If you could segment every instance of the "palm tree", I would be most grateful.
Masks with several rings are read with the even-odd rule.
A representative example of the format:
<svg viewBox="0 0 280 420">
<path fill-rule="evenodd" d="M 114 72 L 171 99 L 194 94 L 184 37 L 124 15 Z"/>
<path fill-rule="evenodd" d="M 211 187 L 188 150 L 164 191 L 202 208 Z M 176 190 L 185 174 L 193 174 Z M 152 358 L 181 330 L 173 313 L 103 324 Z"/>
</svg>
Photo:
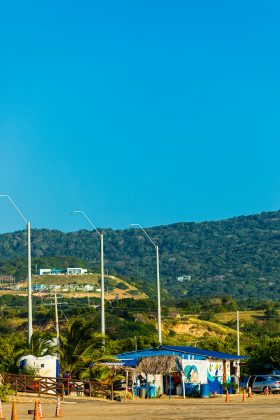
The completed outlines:
<svg viewBox="0 0 280 420">
<path fill-rule="evenodd" d="M 112 401 L 114 398 L 114 384 L 119 381 L 123 380 L 125 377 L 117 372 L 116 368 L 109 365 L 104 365 L 97 363 L 89 368 L 86 373 L 87 378 L 93 381 L 97 387 L 100 387 L 100 389 L 109 388 L 110 390 Z M 83 372 L 82 376 L 85 377 L 85 372 Z"/>
<path fill-rule="evenodd" d="M 41 333 L 43 332 L 38 331 L 32 334 L 30 344 L 27 350 L 28 354 L 32 354 L 36 357 L 43 357 L 49 355 L 55 355 L 57 351 L 56 345 L 54 345 L 54 339 L 53 335 L 47 332 Z"/>
<path fill-rule="evenodd" d="M 30 345 L 27 345 L 26 342 L 22 343 L 17 343 L 14 347 L 14 352 L 16 355 L 17 361 L 21 357 L 27 355 L 33 355 L 36 357 L 42 357 L 48 355 L 54 355 L 56 352 L 56 347 L 54 344 L 54 339 L 53 335 L 47 332 L 43 332 L 37 331 L 32 334 L 30 342 Z"/>
<path fill-rule="evenodd" d="M 63 370 L 69 372 L 72 376 L 74 375 L 78 376 L 82 369 L 94 361 L 100 359 L 104 353 L 103 346 L 103 341 L 104 337 L 99 333 L 95 333 L 92 323 L 78 318 L 71 322 L 70 322 L 66 331 L 60 335 L 59 344 L 60 363 Z"/>
<path fill-rule="evenodd" d="M 15 343 L 13 349 L 13 353 L 14 363 L 12 367 L 13 370 L 18 370 L 18 362 L 21 357 L 28 355 L 32 355 L 36 357 L 43 357 L 49 355 L 55 355 L 57 351 L 56 347 L 54 344 L 54 338 L 51 333 L 47 332 L 36 331 L 31 335 L 30 345 L 27 345 L 25 341 Z M 32 369 L 28 369 L 28 374 L 31 374 Z"/>
</svg>

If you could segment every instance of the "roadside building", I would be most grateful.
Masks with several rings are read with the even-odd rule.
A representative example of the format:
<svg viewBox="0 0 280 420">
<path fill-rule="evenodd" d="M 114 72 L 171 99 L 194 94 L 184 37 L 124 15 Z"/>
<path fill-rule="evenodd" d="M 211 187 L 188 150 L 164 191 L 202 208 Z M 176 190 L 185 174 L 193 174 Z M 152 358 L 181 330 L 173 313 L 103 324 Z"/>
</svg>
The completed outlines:
<svg viewBox="0 0 280 420">
<path fill-rule="evenodd" d="M 215 351 L 205 350 L 187 346 L 173 346 L 163 345 L 159 347 L 129 352 L 116 355 L 116 358 L 125 366 L 135 368 L 136 375 L 135 380 L 135 389 L 137 394 L 143 387 L 148 392 L 151 386 L 155 386 L 158 392 L 173 395 L 189 395 L 195 393 L 200 393 L 205 397 L 211 394 L 223 394 L 225 386 L 230 389 L 234 388 L 233 382 L 236 371 L 233 362 L 239 361 L 245 357 Z"/>
<path fill-rule="evenodd" d="M 52 356 L 48 355 L 40 357 L 37 357 L 33 355 L 25 355 L 19 359 L 19 369 L 32 369 L 38 376 L 43 377 L 48 377 L 59 378 L 59 361 L 57 356 Z"/>
</svg>

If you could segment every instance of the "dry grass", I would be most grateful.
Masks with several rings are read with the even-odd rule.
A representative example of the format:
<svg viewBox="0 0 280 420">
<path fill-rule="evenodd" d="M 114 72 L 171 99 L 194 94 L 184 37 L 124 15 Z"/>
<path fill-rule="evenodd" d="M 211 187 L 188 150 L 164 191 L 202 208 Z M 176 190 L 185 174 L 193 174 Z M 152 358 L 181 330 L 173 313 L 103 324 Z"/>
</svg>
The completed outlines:
<svg viewBox="0 0 280 420">
<path fill-rule="evenodd" d="M 253 323 L 259 317 L 263 317 L 264 315 L 264 311 L 262 310 L 256 310 L 252 311 L 239 311 L 239 314 L 240 322 Z M 223 324 L 227 324 L 232 322 L 236 322 L 236 312 L 227 312 L 223 313 L 219 313 L 214 315 L 214 319 L 218 322 Z"/>
<path fill-rule="evenodd" d="M 197 319 L 196 317 L 189 317 L 189 318 L 179 321 L 174 325 L 169 327 L 174 330 L 178 335 L 182 334 L 190 336 L 196 338 L 200 338 L 206 335 L 211 336 L 225 337 L 231 334 L 235 334 L 235 330 L 225 326 L 212 322 Z"/>
</svg>

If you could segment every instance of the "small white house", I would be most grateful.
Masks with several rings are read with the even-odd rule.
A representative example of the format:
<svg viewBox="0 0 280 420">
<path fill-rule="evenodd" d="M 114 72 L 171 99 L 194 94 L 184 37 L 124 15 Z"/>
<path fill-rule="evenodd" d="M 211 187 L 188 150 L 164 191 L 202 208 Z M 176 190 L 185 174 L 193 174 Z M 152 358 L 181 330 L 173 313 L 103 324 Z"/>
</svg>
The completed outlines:
<svg viewBox="0 0 280 420">
<path fill-rule="evenodd" d="M 66 273 L 66 270 L 62 269 L 50 268 L 52 269 L 41 268 L 43 269 L 39 269 L 39 275 L 62 275 Z"/>
<path fill-rule="evenodd" d="M 87 269 L 79 268 L 67 268 L 67 275 L 78 275 L 87 274 Z"/>
<path fill-rule="evenodd" d="M 52 290 L 60 290 L 61 286 L 62 285 L 52 284 L 50 286 L 49 284 L 49 289 Z"/>
<path fill-rule="evenodd" d="M 90 292 L 94 291 L 94 286 L 92 285 L 86 284 L 84 287 L 85 291 Z"/>
<path fill-rule="evenodd" d="M 36 374 L 41 377 L 50 377 L 55 378 L 59 377 L 59 362 L 57 356 L 51 356 L 49 355 L 41 357 L 36 357 L 32 355 L 27 355 L 20 358 L 19 363 L 20 368 L 23 369 L 24 367 L 28 367 L 36 370 Z"/>
<path fill-rule="evenodd" d="M 47 286 L 44 284 L 34 284 L 36 285 L 32 285 L 32 291 L 35 292 L 41 292 L 45 290 L 46 290 Z"/>
<path fill-rule="evenodd" d="M 182 275 L 177 277 L 177 281 L 181 282 L 190 281 L 191 281 L 191 276 L 189 275 Z"/>
<path fill-rule="evenodd" d="M 51 274 L 52 269 L 51 271 L 51 269 L 47 269 L 43 268 L 44 269 L 39 269 L 39 275 L 47 275 Z"/>
</svg>

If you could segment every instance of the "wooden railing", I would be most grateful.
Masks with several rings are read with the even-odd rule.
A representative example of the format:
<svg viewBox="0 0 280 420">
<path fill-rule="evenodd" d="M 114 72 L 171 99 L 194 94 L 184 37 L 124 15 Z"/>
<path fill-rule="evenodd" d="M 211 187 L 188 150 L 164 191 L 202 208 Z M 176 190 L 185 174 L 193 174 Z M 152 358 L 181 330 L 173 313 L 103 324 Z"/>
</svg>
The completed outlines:
<svg viewBox="0 0 280 420">
<path fill-rule="evenodd" d="M 55 395 L 60 396 L 64 399 L 64 395 L 91 396 L 96 396 L 94 397 L 102 396 L 108 398 L 112 398 L 110 387 L 106 385 L 101 384 L 96 381 L 83 381 L 78 379 L 68 378 L 36 377 L 28 375 L 9 374 L 1 374 L 3 384 L 10 384 L 11 389 L 15 391 L 16 396 L 18 392 L 29 393 L 35 393 L 39 396 L 42 394 Z"/>
</svg>

